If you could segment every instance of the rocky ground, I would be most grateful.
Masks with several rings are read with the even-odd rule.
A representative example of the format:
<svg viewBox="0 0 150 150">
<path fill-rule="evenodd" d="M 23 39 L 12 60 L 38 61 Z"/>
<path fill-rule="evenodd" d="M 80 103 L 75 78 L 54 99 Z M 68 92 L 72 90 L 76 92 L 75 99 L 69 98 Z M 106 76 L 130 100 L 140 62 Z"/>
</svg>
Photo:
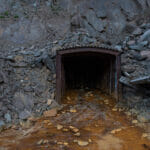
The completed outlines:
<svg viewBox="0 0 150 150">
<path fill-rule="evenodd" d="M 46 150 L 50 148 L 52 150 L 87 150 L 91 149 L 98 150 L 128 150 L 132 149 L 141 150 L 146 150 L 150 149 L 150 127 L 144 130 L 138 127 L 140 123 L 133 114 L 131 114 L 123 108 L 119 108 L 115 107 L 115 100 L 98 91 L 93 91 L 85 90 L 87 91 L 82 90 L 68 91 L 66 95 L 63 100 L 63 105 L 60 107 L 54 108 L 48 111 L 45 111 L 43 117 L 37 118 L 30 117 L 27 122 L 23 122 L 18 126 L 14 125 L 8 130 L 3 130 L 0 135 L 0 150 L 12 150 L 10 149 L 28 150 L 41 149 Z"/>
</svg>

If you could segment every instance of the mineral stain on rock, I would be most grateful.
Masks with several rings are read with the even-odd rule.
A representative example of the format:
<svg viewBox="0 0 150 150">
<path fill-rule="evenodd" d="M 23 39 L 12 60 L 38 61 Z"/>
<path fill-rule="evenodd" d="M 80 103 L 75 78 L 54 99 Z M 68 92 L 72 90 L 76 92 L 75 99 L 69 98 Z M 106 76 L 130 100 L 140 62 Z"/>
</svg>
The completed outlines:
<svg viewBox="0 0 150 150">
<path fill-rule="evenodd" d="M 22 150 L 60 150 L 124 150 L 134 150 L 132 149 L 140 150 L 144 150 L 149 149 L 150 145 L 150 141 L 148 139 L 149 134 L 144 132 L 144 130 L 138 127 L 132 123 L 133 118 L 126 115 L 124 111 L 112 111 L 115 106 L 115 100 L 98 91 L 89 91 L 77 90 L 73 90 L 67 92 L 63 99 L 63 106 L 53 115 L 47 116 L 47 115 L 40 118 L 34 119 L 34 122 L 29 126 L 25 128 L 19 126 L 15 128 L 4 130 L 0 135 L 0 149 L 11 150 L 17 149 Z M 77 111 L 75 113 L 69 112 L 72 108 Z M 67 98 L 69 95 L 69 99 Z"/>
</svg>

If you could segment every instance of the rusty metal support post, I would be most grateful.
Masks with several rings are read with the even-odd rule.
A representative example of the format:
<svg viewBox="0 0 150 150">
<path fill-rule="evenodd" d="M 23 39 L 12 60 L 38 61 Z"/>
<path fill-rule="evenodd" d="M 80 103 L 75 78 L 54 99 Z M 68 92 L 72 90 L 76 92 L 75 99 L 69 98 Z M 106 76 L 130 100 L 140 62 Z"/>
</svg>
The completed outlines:
<svg viewBox="0 0 150 150">
<path fill-rule="evenodd" d="M 61 101 L 61 95 L 62 91 L 61 93 L 62 88 L 62 84 L 61 73 L 62 68 L 61 67 L 61 55 L 58 54 L 56 57 L 56 66 L 57 64 L 56 71 L 56 100 L 59 104 Z"/>
</svg>

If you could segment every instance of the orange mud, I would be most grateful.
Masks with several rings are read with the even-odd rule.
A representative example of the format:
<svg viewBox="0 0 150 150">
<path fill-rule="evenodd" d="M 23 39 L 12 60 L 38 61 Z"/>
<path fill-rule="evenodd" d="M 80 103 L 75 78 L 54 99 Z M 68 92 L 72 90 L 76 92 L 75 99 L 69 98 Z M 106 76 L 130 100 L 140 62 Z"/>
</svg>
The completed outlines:
<svg viewBox="0 0 150 150">
<path fill-rule="evenodd" d="M 11 129 L 3 131 L 0 135 L 0 150 L 63 150 L 150 150 L 150 141 L 146 138 L 142 137 L 143 132 L 144 133 L 143 129 L 140 128 L 131 123 L 132 118 L 127 117 L 123 111 L 112 111 L 115 104 L 115 100 L 97 91 L 89 91 L 76 90 L 72 91 L 69 91 L 63 99 L 63 108 L 59 110 L 55 117 L 46 118 L 42 117 L 38 119 L 29 127 Z M 76 132 L 72 131 L 69 126 L 72 126 L 78 129 L 80 131 Z M 57 129 L 58 125 L 62 125 L 60 130 Z M 76 136 L 75 133 L 80 133 L 80 135 Z"/>
</svg>

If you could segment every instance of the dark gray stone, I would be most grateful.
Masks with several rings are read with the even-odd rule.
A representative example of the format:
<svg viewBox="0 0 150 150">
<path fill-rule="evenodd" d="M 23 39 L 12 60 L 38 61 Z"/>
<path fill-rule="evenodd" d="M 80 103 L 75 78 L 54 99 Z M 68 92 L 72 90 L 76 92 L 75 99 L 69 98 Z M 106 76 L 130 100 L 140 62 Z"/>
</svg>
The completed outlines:
<svg viewBox="0 0 150 150">
<path fill-rule="evenodd" d="M 42 51 L 41 53 L 41 51 L 36 51 L 38 52 L 35 52 L 34 56 L 37 57 L 41 56 Z"/>
<path fill-rule="evenodd" d="M 3 120 L 0 120 L 0 127 L 3 127 L 5 124 Z"/>
<path fill-rule="evenodd" d="M 11 115 L 8 113 L 7 112 L 4 116 L 4 117 L 6 120 L 6 122 L 11 122 Z"/>
<path fill-rule="evenodd" d="M 23 120 L 25 120 L 31 116 L 31 113 L 29 111 L 25 110 L 19 113 L 19 118 Z"/>
<path fill-rule="evenodd" d="M 51 58 L 48 54 L 43 54 L 42 59 L 42 61 L 48 69 L 50 69 L 53 73 L 55 69 L 54 64 Z"/>
<path fill-rule="evenodd" d="M 141 28 L 137 28 L 133 31 L 133 35 L 141 35 L 142 33 L 142 29 Z"/>
<path fill-rule="evenodd" d="M 145 58 L 147 57 L 143 56 L 138 52 L 132 52 L 133 57 L 137 60 L 140 61 L 147 59 Z"/>
<path fill-rule="evenodd" d="M 122 69 L 123 72 L 132 73 L 136 70 L 135 66 L 128 64 L 130 65 L 127 64 L 123 66 Z"/>
<path fill-rule="evenodd" d="M 120 45 L 116 45 L 114 48 L 119 51 L 122 51 L 122 46 Z"/>
<path fill-rule="evenodd" d="M 132 87 L 132 85 L 130 83 L 130 79 L 126 77 L 122 76 L 121 77 L 119 80 L 119 82 L 127 86 Z"/>
<path fill-rule="evenodd" d="M 150 27 L 150 23 L 143 23 L 141 26 L 141 28 L 145 29 L 149 29 Z"/>
<path fill-rule="evenodd" d="M 135 50 L 142 51 L 144 48 L 148 43 L 148 41 L 141 41 L 143 42 L 139 42 L 138 44 L 133 45 L 129 45 L 129 48 Z"/>
<path fill-rule="evenodd" d="M 85 14 L 86 18 L 88 22 L 96 31 L 100 32 L 104 31 L 104 26 L 102 20 L 98 19 L 95 14 L 92 10 L 89 10 L 88 14 Z"/>
<path fill-rule="evenodd" d="M 150 42 L 150 29 L 148 30 L 140 37 L 139 41 L 142 42 L 140 41 L 145 41 L 145 40 Z"/>
<path fill-rule="evenodd" d="M 135 44 L 135 40 L 131 40 L 127 42 L 128 45 L 131 46 L 129 45 L 134 45 Z"/>
<path fill-rule="evenodd" d="M 34 106 L 34 100 L 33 96 L 28 95 L 20 92 L 19 92 L 15 93 L 15 94 L 13 103 L 16 108 L 16 111 L 19 112 L 20 112 L 25 109 L 30 110 L 28 111 L 32 110 L 32 109 Z"/>
</svg>

